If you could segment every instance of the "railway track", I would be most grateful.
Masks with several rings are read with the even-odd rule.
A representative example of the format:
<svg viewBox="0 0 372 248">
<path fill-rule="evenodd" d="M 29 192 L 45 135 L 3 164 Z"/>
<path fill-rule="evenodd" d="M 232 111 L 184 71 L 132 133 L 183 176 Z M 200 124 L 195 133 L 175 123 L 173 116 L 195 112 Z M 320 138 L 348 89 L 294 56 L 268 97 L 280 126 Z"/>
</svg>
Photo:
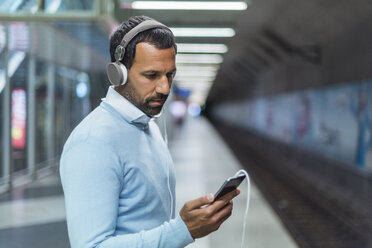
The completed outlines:
<svg viewBox="0 0 372 248">
<path fill-rule="evenodd" d="M 250 137 L 244 131 L 220 125 L 216 125 L 217 129 L 240 161 L 246 168 L 251 175 L 253 179 L 271 205 L 280 217 L 287 228 L 300 247 L 309 248 L 325 247 L 330 248 L 334 247 L 341 248 L 363 248 L 372 247 L 371 239 L 372 233 L 365 226 L 358 224 L 358 218 L 348 211 L 339 206 L 334 199 L 330 199 L 311 184 L 292 171 L 285 164 L 281 158 L 268 155 L 264 150 L 257 147 L 246 139 Z"/>
</svg>

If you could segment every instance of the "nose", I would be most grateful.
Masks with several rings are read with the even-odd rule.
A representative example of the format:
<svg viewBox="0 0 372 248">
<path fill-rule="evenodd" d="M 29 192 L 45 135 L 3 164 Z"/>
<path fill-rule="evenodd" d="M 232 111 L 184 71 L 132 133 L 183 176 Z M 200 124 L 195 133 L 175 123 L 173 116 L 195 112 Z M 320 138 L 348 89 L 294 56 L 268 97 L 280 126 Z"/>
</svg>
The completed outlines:
<svg viewBox="0 0 372 248">
<path fill-rule="evenodd" d="M 159 80 L 156 87 L 156 92 L 159 93 L 166 95 L 168 95 L 170 92 L 171 83 L 172 83 L 166 75 L 163 75 Z"/>
</svg>

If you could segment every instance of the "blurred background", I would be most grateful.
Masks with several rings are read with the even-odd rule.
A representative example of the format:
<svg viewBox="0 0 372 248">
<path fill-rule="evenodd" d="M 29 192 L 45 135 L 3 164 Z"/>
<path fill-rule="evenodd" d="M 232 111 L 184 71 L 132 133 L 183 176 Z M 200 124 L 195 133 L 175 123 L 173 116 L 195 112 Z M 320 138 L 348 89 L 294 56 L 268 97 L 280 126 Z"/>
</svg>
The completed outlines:
<svg viewBox="0 0 372 248">
<path fill-rule="evenodd" d="M 161 131 L 166 127 L 170 150 L 174 159 L 177 181 L 177 205 L 180 209 L 184 202 L 216 190 L 228 176 L 243 168 L 251 175 L 252 183 L 251 203 L 247 223 L 245 247 L 372 247 L 372 2 L 367 0 L 296 0 L 190 1 L 73 0 L 0 0 L 0 247 L 69 247 L 65 217 L 63 195 L 58 173 L 60 156 L 64 143 L 73 129 L 105 96 L 109 85 L 106 75 L 106 66 L 109 62 L 109 36 L 121 22 L 134 15 L 147 15 L 169 26 L 175 35 L 178 49 L 177 60 L 177 73 L 164 115 L 157 121 Z M 237 199 L 233 216 L 215 233 L 194 243 L 189 247 L 239 247 L 246 200 L 246 186 L 243 182 L 241 196 Z"/>
</svg>

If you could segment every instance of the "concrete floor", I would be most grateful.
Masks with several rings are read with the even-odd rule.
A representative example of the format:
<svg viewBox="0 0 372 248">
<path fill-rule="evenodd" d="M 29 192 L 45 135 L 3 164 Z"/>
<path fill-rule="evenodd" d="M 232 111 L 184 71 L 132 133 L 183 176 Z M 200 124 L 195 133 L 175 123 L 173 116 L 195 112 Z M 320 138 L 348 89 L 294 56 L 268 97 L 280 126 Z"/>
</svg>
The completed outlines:
<svg viewBox="0 0 372 248">
<path fill-rule="evenodd" d="M 198 119 L 191 119 L 184 124 L 181 131 L 177 133 L 170 144 L 170 148 L 175 166 L 177 182 L 177 186 L 176 190 L 177 196 L 176 208 L 179 210 L 186 201 L 196 198 L 209 193 L 215 193 L 226 178 L 234 175 L 242 167 L 224 142 L 208 121 L 203 118 Z M 265 248 L 292 248 L 297 246 L 284 227 L 278 217 L 273 211 L 254 184 L 252 182 L 251 186 L 250 205 L 246 225 L 246 232 L 244 247 Z M 234 208 L 232 216 L 221 226 L 219 230 L 204 238 L 198 240 L 193 244 L 188 247 L 193 248 L 212 248 L 240 247 L 241 243 L 244 213 L 246 207 L 247 191 L 247 182 L 245 179 L 240 186 L 241 193 L 234 201 Z"/>
<path fill-rule="evenodd" d="M 5 195 L 0 195 L 0 247 L 15 248 L 40 248 L 47 247 L 60 248 L 69 247 L 66 224 L 63 194 L 58 175 L 52 175 Z M 225 144 L 207 120 L 201 118 L 188 120 L 175 134 L 169 145 L 174 160 L 177 182 L 177 193 L 176 208 L 178 212 L 186 201 L 199 197 L 208 193 L 215 193 L 226 178 L 234 174 L 242 167 Z M 258 189 L 252 184 L 249 211 L 247 220 L 246 237 L 244 247 L 265 248 L 288 248 L 297 247 L 293 240 L 282 226 L 281 222 L 261 195 Z M 240 247 L 242 232 L 244 212 L 246 204 L 246 189 L 247 185 L 245 180 L 240 187 L 242 193 L 234 201 L 234 208 L 233 215 L 221 226 L 219 230 L 204 238 L 200 239 L 187 247 L 194 248 L 212 248 Z"/>
</svg>

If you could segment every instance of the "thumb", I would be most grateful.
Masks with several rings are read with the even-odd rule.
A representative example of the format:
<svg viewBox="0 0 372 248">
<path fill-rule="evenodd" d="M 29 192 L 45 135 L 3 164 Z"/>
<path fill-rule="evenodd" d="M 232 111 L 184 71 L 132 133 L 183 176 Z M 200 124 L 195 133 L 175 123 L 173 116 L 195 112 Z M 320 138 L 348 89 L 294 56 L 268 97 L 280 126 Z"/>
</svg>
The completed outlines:
<svg viewBox="0 0 372 248">
<path fill-rule="evenodd" d="M 188 209 L 191 210 L 202 207 L 203 206 L 207 204 L 212 203 L 214 199 L 214 195 L 211 193 L 207 195 L 190 201 L 186 204 Z"/>
</svg>

